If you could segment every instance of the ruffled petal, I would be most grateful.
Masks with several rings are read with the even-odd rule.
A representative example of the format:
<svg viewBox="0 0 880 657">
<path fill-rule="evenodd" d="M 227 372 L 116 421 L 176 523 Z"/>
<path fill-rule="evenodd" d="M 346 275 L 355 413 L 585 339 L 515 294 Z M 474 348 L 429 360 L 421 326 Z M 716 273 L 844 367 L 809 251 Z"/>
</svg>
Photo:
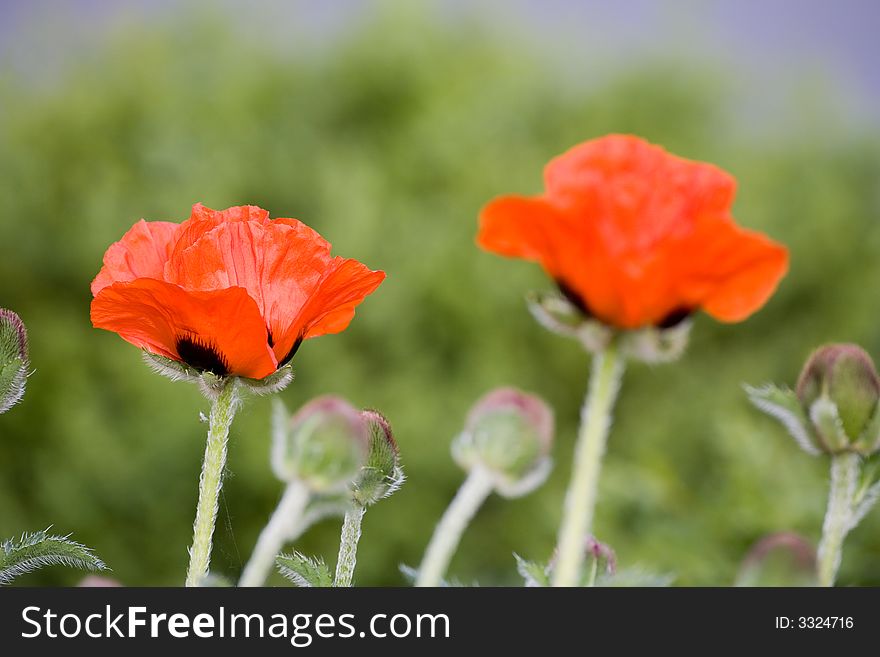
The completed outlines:
<svg viewBox="0 0 880 657">
<path fill-rule="evenodd" d="M 540 262 L 546 271 L 554 277 L 561 275 L 562 262 L 568 258 L 572 250 L 580 250 L 584 245 L 576 225 L 550 203 L 540 197 L 506 196 L 494 199 L 481 210 L 477 244 L 485 250 L 509 257 L 517 257 Z"/>
<path fill-rule="evenodd" d="M 187 291 L 176 285 L 158 280 L 142 278 L 129 282 L 118 282 L 102 289 L 92 301 L 91 316 L 93 326 L 118 333 L 125 340 L 145 350 L 221 375 L 231 374 L 253 378 L 263 378 L 277 370 L 277 361 L 267 343 L 267 330 L 256 304 L 244 288 L 238 287 L 205 292 Z"/>
<path fill-rule="evenodd" d="M 689 160 L 672 155 L 660 147 L 630 135 L 611 135 L 578 145 L 552 160 L 545 169 L 546 196 L 551 202 L 571 213 L 579 215 L 581 223 L 594 226 L 609 252 L 631 258 L 648 256 L 664 239 L 677 239 L 690 230 L 701 215 L 727 213 L 737 190 L 734 178 L 714 165 Z"/>
<path fill-rule="evenodd" d="M 338 333 L 346 329 L 354 316 L 356 307 L 381 284 L 385 277 L 385 272 L 371 270 L 356 260 L 336 257 L 329 265 L 323 277 L 286 330 L 280 333 L 274 347 L 275 354 L 282 365 L 289 361 L 303 340 L 329 334 Z"/>
<path fill-rule="evenodd" d="M 103 266 L 91 285 L 92 294 L 96 295 L 101 289 L 118 281 L 129 281 L 139 278 L 162 278 L 165 264 L 169 256 L 178 225 L 170 222 L 148 222 L 141 220 L 132 226 L 119 241 L 111 245 L 107 250 L 103 259 Z"/>
<path fill-rule="evenodd" d="M 166 269 L 166 279 L 188 289 L 207 290 L 237 286 L 245 288 L 255 301 L 267 325 L 277 354 L 286 355 L 296 338 L 301 336 L 293 335 L 301 326 L 294 327 L 303 308 L 312 297 L 325 277 L 334 267 L 328 243 L 310 228 L 295 220 L 276 220 L 264 224 L 248 221 L 222 224 L 204 235 L 193 245 L 173 255 Z"/>
<path fill-rule="evenodd" d="M 192 208 L 190 217 L 190 221 L 209 221 L 215 224 L 239 221 L 256 221 L 259 223 L 266 223 L 269 219 L 269 212 L 257 206 L 250 205 L 230 207 L 224 210 L 218 211 L 207 207 L 200 203 L 195 203 Z"/>
<path fill-rule="evenodd" d="M 178 257 L 182 251 L 190 247 L 203 236 L 221 224 L 253 221 L 259 224 L 266 224 L 269 220 L 269 212 L 256 206 L 236 206 L 217 211 L 198 203 L 192 206 L 190 218 L 178 225 L 174 239 L 175 243 L 170 258 Z"/>
<path fill-rule="evenodd" d="M 478 244 L 499 254 L 538 261 L 584 311 L 615 327 L 630 329 L 661 324 L 672 317 L 701 308 L 722 321 L 742 320 L 766 302 L 787 269 L 786 249 L 759 234 L 737 228 L 729 214 L 737 188 L 734 178 L 714 165 L 680 158 L 639 138 L 627 135 L 611 135 L 578 145 L 553 160 L 545 168 L 545 195 L 536 198 L 502 197 L 490 203 L 481 213 Z"/>
<path fill-rule="evenodd" d="M 731 322 L 742 321 L 764 305 L 788 270 L 788 250 L 782 245 L 757 232 L 739 228 L 730 220 L 702 230 L 695 236 L 686 261 L 685 270 L 680 277 L 680 296 L 695 300 L 704 311 L 720 321 Z"/>
<path fill-rule="evenodd" d="M 386 277 L 385 272 L 372 270 L 356 260 L 336 257 L 328 268 L 320 283 L 313 292 L 295 320 L 293 335 L 300 335 L 305 339 L 341 332 L 348 326 L 355 313 L 355 308 L 370 294 L 375 291 Z M 281 353 L 284 353 L 284 345 L 279 345 Z"/>
</svg>

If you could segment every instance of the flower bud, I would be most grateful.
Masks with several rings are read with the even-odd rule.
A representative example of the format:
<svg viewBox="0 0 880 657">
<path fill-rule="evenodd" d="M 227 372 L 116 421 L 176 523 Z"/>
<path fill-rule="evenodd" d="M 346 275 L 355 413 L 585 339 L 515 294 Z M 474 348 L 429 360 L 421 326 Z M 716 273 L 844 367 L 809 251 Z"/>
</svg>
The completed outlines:
<svg viewBox="0 0 880 657">
<path fill-rule="evenodd" d="M 514 497 L 528 493 L 542 483 L 549 472 L 550 462 L 549 455 L 552 444 L 554 424 L 552 411 L 542 399 L 511 388 L 501 388 L 488 393 L 476 403 L 469 413 L 464 430 L 453 443 L 452 454 L 457 463 L 467 471 L 478 465 L 495 475 L 496 490 L 503 495 Z"/>
<path fill-rule="evenodd" d="M 867 455 L 880 449 L 880 427 L 875 417 L 880 396 L 880 380 L 871 357 L 859 346 L 851 344 L 830 344 L 819 348 L 811 355 L 800 376 L 796 390 L 796 394 L 810 421 L 820 450 L 832 453 L 852 451 Z"/>
<path fill-rule="evenodd" d="M 370 446 L 367 460 L 353 484 L 351 493 L 353 500 L 362 506 L 368 506 L 394 493 L 402 484 L 405 478 L 400 463 L 398 446 L 393 436 L 389 422 L 382 414 L 374 410 L 364 410 L 361 414 L 368 426 Z"/>
<path fill-rule="evenodd" d="M 16 313 L 5 309 L 0 309 L 0 413 L 4 413 L 21 400 L 24 394 L 28 368 L 29 368 L 27 331 L 23 323 Z"/>
<path fill-rule="evenodd" d="M 806 538 L 791 532 L 779 532 L 763 537 L 751 547 L 742 562 L 735 583 L 738 587 L 771 586 L 816 586 L 816 552 L 814 547 Z"/>
<path fill-rule="evenodd" d="M 312 491 L 318 493 L 330 493 L 344 490 L 358 473 L 368 456 L 369 440 L 368 427 L 360 412 L 343 399 L 331 396 L 325 396 L 313 400 L 305 405 L 287 422 L 282 403 L 277 402 L 275 410 L 272 462 L 273 469 L 277 476 L 284 481 L 300 480 Z"/>
</svg>

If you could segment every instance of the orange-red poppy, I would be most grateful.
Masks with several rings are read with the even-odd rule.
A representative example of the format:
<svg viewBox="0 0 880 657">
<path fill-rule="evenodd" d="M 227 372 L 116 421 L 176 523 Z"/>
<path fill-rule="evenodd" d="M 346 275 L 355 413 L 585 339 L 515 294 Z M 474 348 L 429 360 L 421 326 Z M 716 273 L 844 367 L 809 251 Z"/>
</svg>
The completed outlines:
<svg viewBox="0 0 880 657">
<path fill-rule="evenodd" d="M 267 211 L 254 206 L 239 206 L 218 212 L 196 203 L 189 219 L 181 223 L 139 221 L 105 253 L 103 266 L 92 284 L 91 320 L 95 327 L 117 332 L 123 339 L 145 350 L 215 374 L 264 378 L 289 361 L 303 340 L 344 330 L 352 319 L 357 305 L 378 287 L 386 275 L 381 271 L 372 271 L 358 261 L 330 255 L 331 245 L 312 229 L 293 218 L 270 219 Z"/>
<path fill-rule="evenodd" d="M 544 170 L 545 193 L 537 196 L 505 196 L 494 199 L 481 212 L 477 242 L 482 248 L 503 255 L 537 261 L 558 284 L 562 292 L 584 313 L 616 328 L 631 329 L 648 326 L 668 326 L 700 308 L 718 320 L 732 322 L 743 320 L 766 303 L 788 268 L 788 249 L 759 233 L 738 227 L 730 214 L 736 188 L 734 177 L 710 164 L 682 159 L 639 138 L 626 135 L 610 135 L 580 144 L 550 162 Z"/>
</svg>

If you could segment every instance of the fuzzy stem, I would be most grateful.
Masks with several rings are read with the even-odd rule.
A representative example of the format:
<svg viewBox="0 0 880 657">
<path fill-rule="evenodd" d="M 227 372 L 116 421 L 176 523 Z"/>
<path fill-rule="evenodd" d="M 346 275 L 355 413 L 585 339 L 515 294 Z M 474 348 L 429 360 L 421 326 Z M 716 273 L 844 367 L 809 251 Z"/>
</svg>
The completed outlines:
<svg viewBox="0 0 880 657">
<path fill-rule="evenodd" d="M 341 532 L 340 545 L 334 582 L 333 587 L 348 587 L 352 585 L 353 575 L 356 563 L 358 543 L 361 535 L 361 521 L 366 510 L 364 506 L 356 505 L 345 513 Z"/>
<path fill-rule="evenodd" d="M 229 431 L 239 400 L 237 393 L 237 379 L 229 378 L 224 381 L 213 403 L 210 414 L 208 435 L 199 485 L 199 496 L 196 515 L 193 528 L 193 542 L 189 551 L 190 560 L 186 578 L 186 587 L 197 586 L 208 573 L 213 536 L 227 451 L 227 443 Z"/>
<path fill-rule="evenodd" d="M 471 519 L 493 489 L 493 480 L 491 474 L 481 466 L 474 466 L 461 486 L 437 526 L 424 556 L 415 585 L 419 587 L 433 587 L 439 585 L 465 529 Z"/>
<path fill-rule="evenodd" d="M 817 559 L 818 581 L 820 586 L 833 587 L 841 561 L 843 544 L 849 529 L 861 458 L 855 453 L 844 453 L 832 456 L 831 465 L 831 478 L 827 511 L 824 520 L 821 540 L 819 545 Z"/>
<path fill-rule="evenodd" d="M 260 534 L 250 559 L 243 570 L 239 583 L 239 587 L 255 587 L 262 586 L 275 563 L 275 559 L 287 541 L 293 540 L 301 523 L 303 513 L 310 499 L 310 491 L 300 482 L 294 479 L 287 487 L 269 521 Z"/>
<path fill-rule="evenodd" d="M 563 518 L 559 534 L 557 560 L 554 569 L 552 582 L 554 586 L 577 586 L 584 558 L 585 542 L 590 533 L 597 495 L 599 475 L 611 422 L 612 412 L 619 388 L 625 364 L 612 343 L 602 352 L 595 354 L 588 393 L 581 411 L 581 420 L 575 452 L 572 475 L 565 500 Z"/>
</svg>

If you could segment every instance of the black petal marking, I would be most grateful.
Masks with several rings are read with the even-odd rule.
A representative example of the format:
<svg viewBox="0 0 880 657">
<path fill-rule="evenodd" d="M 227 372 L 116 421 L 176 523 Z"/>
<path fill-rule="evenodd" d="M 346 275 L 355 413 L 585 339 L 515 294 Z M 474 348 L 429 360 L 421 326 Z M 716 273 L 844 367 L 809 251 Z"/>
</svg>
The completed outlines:
<svg viewBox="0 0 880 657">
<path fill-rule="evenodd" d="M 270 348 L 274 347 L 274 343 L 275 344 L 273 335 L 271 330 L 272 329 L 267 326 L 268 345 Z"/>
<path fill-rule="evenodd" d="M 295 342 L 290 351 L 279 363 L 279 368 L 285 365 L 290 362 L 299 348 L 303 341 L 303 337 L 301 335 Z"/>
<path fill-rule="evenodd" d="M 664 329 L 672 328 L 690 317 L 693 311 L 688 308 L 682 307 L 674 310 L 656 324 L 657 328 Z"/>
<path fill-rule="evenodd" d="M 557 280 L 556 282 L 559 290 L 563 296 L 585 316 L 585 317 L 590 318 L 594 316 L 585 302 L 577 292 L 576 292 L 562 280 Z"/>
<path fill-rule="evenodd" d="M 229 374 L 230 368 L 227 360 L 214 346 L 194 335 L 178 337 L 176 348 L 181 360 L 188 365 L 201 371 L 207 371 L 219 376 L 225 376 Z"/>
</svg>

